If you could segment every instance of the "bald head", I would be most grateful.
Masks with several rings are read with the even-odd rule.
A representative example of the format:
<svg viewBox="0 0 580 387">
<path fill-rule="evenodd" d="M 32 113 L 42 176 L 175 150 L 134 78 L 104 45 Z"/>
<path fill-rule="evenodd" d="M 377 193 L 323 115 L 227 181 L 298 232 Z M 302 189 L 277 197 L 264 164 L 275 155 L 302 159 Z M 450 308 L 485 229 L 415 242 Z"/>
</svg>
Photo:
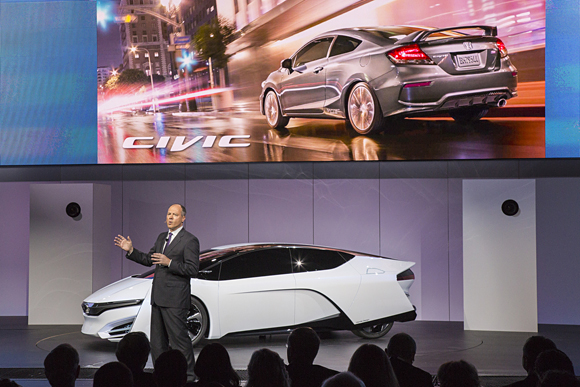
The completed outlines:
<svg viewBox="0 0 580 387">
<path fill-rule="evenodd" d="M 186 210 L 184 206 L 179 204 L 174 204 L 169 207 L 166 218 L 166 223 L 170 231 L 174 231 L 182 227 L 185 220 Z"/>
</svg>

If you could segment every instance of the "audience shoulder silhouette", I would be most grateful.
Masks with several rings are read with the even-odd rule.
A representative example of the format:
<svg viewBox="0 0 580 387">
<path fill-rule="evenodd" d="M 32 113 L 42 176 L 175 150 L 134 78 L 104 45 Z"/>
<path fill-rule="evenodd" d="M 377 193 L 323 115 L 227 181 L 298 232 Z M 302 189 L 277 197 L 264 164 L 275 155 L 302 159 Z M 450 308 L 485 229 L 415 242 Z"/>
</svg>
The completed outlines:
<svg viewBox="0 0 580 387">
<path fill-rule="evenodd" d="M 133 381 L 131 371 L 127 366 L 120 362 L 109 362 L 98 369 L 94 376 L 93 383 L 93 387 L 133 387 Z"/>
<path fill-rule="evenodd" d="M 188 364 L 185 357 L 181 351 L 174 349 L 162 353 L 156 360 L 154 366 L 154 372 L 153 374 L 158 387 L 181 387 L 185 385 L 187 381 L 187 372 Z"/>
</svg>

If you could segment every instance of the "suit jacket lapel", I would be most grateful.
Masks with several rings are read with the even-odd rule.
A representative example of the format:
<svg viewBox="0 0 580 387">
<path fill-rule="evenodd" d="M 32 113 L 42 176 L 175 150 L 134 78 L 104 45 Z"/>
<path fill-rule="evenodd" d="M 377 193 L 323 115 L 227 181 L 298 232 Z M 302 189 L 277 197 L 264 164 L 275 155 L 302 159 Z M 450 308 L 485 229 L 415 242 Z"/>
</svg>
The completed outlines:
<svg viewBox="0 0 580 387">
<path fill-rule="evenodd" d="M 163 237 L 158 239 L 157 242 L 156 246 L 155 246 L 157 254 L 158 253 L 162 253 L 165 242 L 165 241 L 167 238 L 168 232 L 163 233 Z"/>
<path fill-rule="evenodd" d="M 168 256 L 168 255 L 172 250 L 179 242 L 181 238 L 183 235 L 183 228 L 178 234 L 171 242 L 167 247 L 165 251 L 165 255 Z"/>
</svg>

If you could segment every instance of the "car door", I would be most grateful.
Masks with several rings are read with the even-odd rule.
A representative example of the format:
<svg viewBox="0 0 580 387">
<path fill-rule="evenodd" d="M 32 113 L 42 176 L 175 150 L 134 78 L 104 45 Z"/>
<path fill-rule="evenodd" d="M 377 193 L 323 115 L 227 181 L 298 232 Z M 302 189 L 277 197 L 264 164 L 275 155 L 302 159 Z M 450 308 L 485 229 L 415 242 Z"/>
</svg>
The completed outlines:
<svg viewBox="0 0 580 387">
<path fill-rule="evenodd" d="M 341 110 L 341 97 L 344 87 L 349 85 L 349 80 L 352 75 L 361 72 L 360 57 L 353 52 L 361 44 L 362 40 L 352 37 L 338 35 L 332 45 L 326 66 L 326 93 L 324 107 L 328 108 L 335 111 Z"/>
<path fill-rule="evenodd" d="M 290 326 L 294 324 L 294 296 L 295 282 L 292 273 L 290 257 L 288 250 L 281 248 L 270 248 L 250 251 L 242 253 L 222 262 L 220 271 L 219 292 L 219 311 L 221 336 L 235 332 L 242 332 Z"/>
<path fill-rule="evenodd" d="M 328 52 L 334 37 L 326 37 L 313 40 L 298 51 L 292 58 L 292 70 L 284 69 L 285 73 L 280 82 L 280 101 L 282 109 L 286 114 L 296 113 L 303 114 L 321 114 L 325 98 L 325 72 L 325 68 Z"/>
<path fill-rule="evenodd" d="M 293 271 L 296 283 L 295 321 L 296 325 L 312 322 L 318 322 L 338 317 L 341 311 L 348 310 L 357 294 L 360 284 L 360 274 L 346 262 L 354 256 L 339 251 L 328 249 L 304 248 L 296 248 L 291 251 Z"/>
</svg>

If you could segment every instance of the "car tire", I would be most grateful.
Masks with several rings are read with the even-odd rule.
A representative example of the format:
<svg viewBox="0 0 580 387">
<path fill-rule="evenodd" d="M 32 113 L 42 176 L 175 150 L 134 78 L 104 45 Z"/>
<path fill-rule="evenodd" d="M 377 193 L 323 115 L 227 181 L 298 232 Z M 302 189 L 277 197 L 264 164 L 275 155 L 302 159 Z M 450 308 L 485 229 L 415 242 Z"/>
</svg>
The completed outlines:
<svg viewBox="0 0 580 387">
<path fill-rule="evenodd" d="M 208 314 L 206 309 L 202 302 L 196 298 L 192 296 L 190 309 L 187 318 L 187 327 L 189 336 L 191 340 L 193 346 L 199 343 L 205 336 L 205 334 L 209 325 Z"/>
<path fill-rule="evenodd" d="M 355 330 L 352 330 L 352 333 L 359 337 L 366 339 L 375 339 L 380 338 L 386 335 L 390 331 L 393 326 L 394 322 L 385 323 L 379 324 L 364 328 Z"/>
<path fill-rule="evenodd" d="M 449 115 L 456 121 L 463 124 L 472 123 L 478 121 L 488 113 L 489 109 L 487 106 L 472 106 L 458 109 L 450 110 Z"/>
<path fill-rule="evenodd" d="M 269 90 L 264 99 L 264 112 L 269 126 L 274 129 L 282 129 L 287 125 L 289 121 L 289 117 L 283 117 L 281 111 L 280 107 L 276 93 L 272 90 Z"/>
<path fill-rule="evenodd" d="M 353 88 L 350 92 L 347 103 L 347 124 L 355 131 L 360 134 L 368 134 L 380 132 L 383 128 L 383 118 L 381 109 L 378 100 L 373 91 L 367 83 L 359 82 Z"/>
</svg>

